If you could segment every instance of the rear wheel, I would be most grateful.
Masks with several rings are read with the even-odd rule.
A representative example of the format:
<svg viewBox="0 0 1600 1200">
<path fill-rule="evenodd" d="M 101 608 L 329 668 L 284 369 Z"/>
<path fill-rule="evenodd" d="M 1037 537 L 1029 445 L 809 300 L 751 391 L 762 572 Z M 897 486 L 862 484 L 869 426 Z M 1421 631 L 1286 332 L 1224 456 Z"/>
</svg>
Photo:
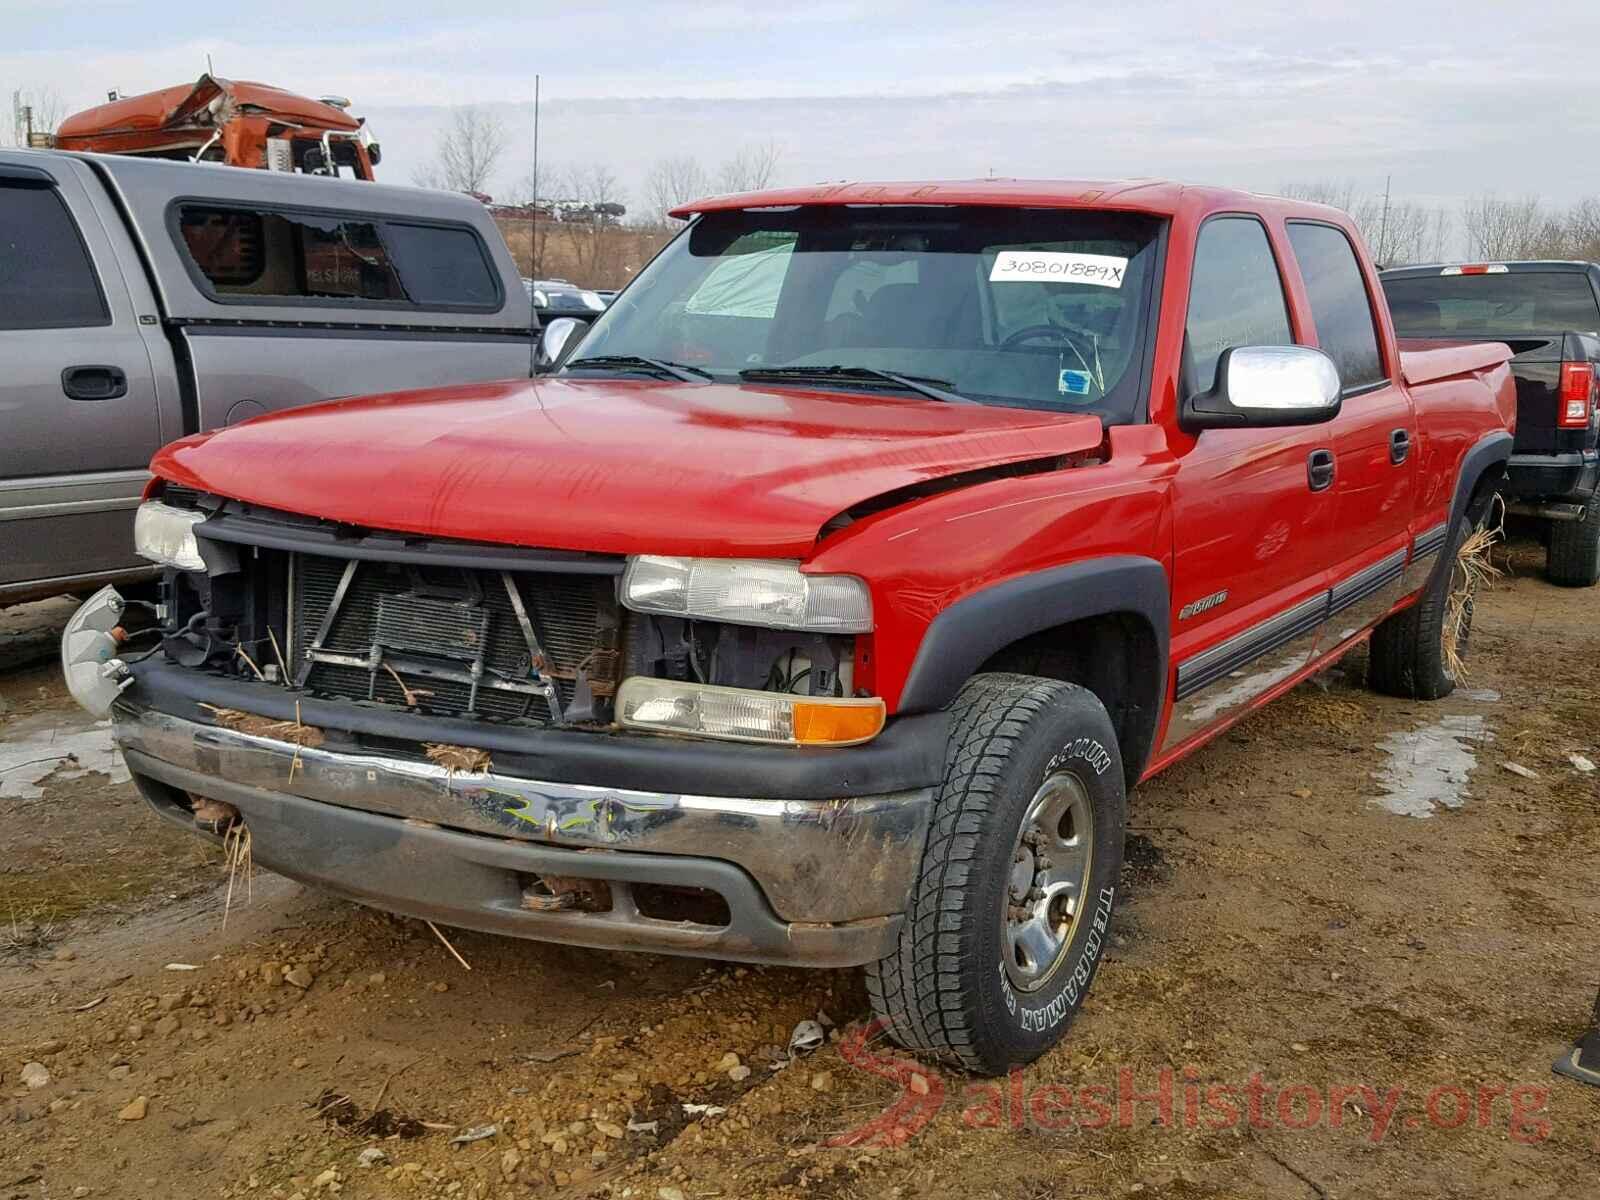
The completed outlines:
<svg viewBox="0 0 1600 1200">
<path fill-rule="evenodd" d="M 1470 644 L 1477 582 L 1481 572 L 1474 569 L 1470 557 L 1484 551 L 1473 537 L 1476 526 L 1466 515 L 1459 519 L 1447 548 L 1448 569 L 1436 570 L 1417 603 L 1379 623 L 1372 635 L 1369 652 L 1368 683 L 1377 692 L 1407 698 L 1431 700 L 1447 697 L 1457 685 Z"/>
<path fill-rule="evenodd" d="M 989 674 L 970 679 L 954 706 L 946 772 L 897 950 L 866 971 L 873 1009 L 893 1039 L 910 1050 L 990 1075 L 1033 1060 L 1059 1041 L 1082 1003 L 1104 952 L 1121 863 L 1125 821 L 1125 787 L 1118 745 L 1109 717 L 1095 695 L 1075 685 L 1025 675 Z"/>
<path fill-rule="evenodd" d="M 1589 587 L 1600 581 L 1600 497 L 1591 497 L 1585 506 L 1581 518 L 1575 521 L 1550 522 L 1546 572 L 1549 581 L 1560 586 Z"/>
</svg>

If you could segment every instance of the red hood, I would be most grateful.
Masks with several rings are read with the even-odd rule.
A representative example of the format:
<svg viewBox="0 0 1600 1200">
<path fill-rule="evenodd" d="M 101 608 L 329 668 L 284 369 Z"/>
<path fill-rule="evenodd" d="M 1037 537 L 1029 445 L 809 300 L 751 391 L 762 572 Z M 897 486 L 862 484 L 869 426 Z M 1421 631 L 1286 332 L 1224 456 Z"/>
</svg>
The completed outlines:
<svg viewBox="0 0 1600 1200">
<path fill-rule="evenodd" d="M 905 397 L 757 387 L 598 380 L 538 380 L 469 385 L 340 401 L 269 415 L 225 430 L 186 438 L 158 453 L 154 473 L 176 484 L 279 509 L 375 528 L 445 537 L 594 552 L 803 557 L 811 551 L 823 524 L 843 510 L 888 491 L 968 469 L 1092 450 L 1103 440 L 1099 418 L 1002 408 L 959 406 Z"/>
</svg>

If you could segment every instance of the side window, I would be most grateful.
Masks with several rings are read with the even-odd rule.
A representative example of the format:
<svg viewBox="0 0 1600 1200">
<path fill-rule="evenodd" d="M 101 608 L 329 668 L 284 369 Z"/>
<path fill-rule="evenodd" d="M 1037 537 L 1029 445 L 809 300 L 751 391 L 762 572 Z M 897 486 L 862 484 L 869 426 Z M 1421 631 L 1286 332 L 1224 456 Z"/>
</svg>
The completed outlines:
<svg viewBox="0 0 1600 1200">
<path fill-rule="evenodd" d="M 109 311 L 92 264 L 65 202 L 53 188 L 33 185 L 0 185 L 0 330 L 29 330 L 109 325 Z"/>
<path fill-rule="evenodd" d="M 1375 319 L 1353 247 L 1344 232 L 1332 226 L 1302 222 L 1288 223 L 1290 241 L 1305 285 L 1320 347 L 1334 360 L 1346 391 L 1376 384 L 1385 377 L 1379 352 Z"/>
<path fill-rule="evenodd" d="M 480 237 L 471 228 L 393 221 L 370 220 L 342 215 L 186 205 L 179 212 L 180 245 L 217 296 L 224 299 L 298 299 L 412 304 L 420 308 L 498 308 L 503 300 L 496 275 Z"/>
<path fill-rule="evenodd" d="M 183 206 L 178 225 L 186 251 L 219 296 L 406 301 L 406 296 L 374 223 L 342 217 Z"/>
<path fill-rule="evenodd" d="M 499 287 L 479 237 L 471 229 L 392 222 L 385 222 L 383 232 L 399 266 L 400 274 L 411 299 L 420 305 L 494 307 L 500 303 Z"/>
<path fill-rule="evenodd" d="M 1191 395 L 1213 387 L 1218 360 L 1225 349 L 1254 345 L 1290 345 L 1293 339 L 1281 278 L 1263 225 L 1250 217 L 1219 217 L 1204 223 L 1197 239 L 1186 328 L 1184 387 Z"/>
</svg>

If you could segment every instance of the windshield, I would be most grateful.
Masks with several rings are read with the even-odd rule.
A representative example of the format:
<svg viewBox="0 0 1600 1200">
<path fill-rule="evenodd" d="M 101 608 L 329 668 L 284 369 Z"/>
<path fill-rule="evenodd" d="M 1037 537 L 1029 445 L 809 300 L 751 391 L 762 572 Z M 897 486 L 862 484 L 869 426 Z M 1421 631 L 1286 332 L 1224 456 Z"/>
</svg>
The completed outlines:
<svg viewBox="0 0 1600 1200">
<path fill-rule="evenodd" d="M 1507 336 L 1559 333 L 1568 330 L 1590 331 L 1600 328 L 1600 309 L 1586 273 L 1579 272 L 1510 272 L 1491 274 L 1434 275 L 1386 278 L 1383 283 L 1397 334 L 1402 337 Z"/>
<path fill-rule="evenodd" d="M 596 323 L 565 369 L 569 372 L 626 371 L 628 359 L 672 364 L 711 378 L 831 386 L 909 391 L 903 380 L 922 380 L 984 404 L 1098 414 L 1109 422 L 1131 422 L 1140 408 L 1139 379 L 1159 222 L 1147 216 L 1088 211 L 962 207 L 820 206 L 706 214 L 662 252 Z M 846 368 L 828 381 L 823 368 Z"/>
</svg>

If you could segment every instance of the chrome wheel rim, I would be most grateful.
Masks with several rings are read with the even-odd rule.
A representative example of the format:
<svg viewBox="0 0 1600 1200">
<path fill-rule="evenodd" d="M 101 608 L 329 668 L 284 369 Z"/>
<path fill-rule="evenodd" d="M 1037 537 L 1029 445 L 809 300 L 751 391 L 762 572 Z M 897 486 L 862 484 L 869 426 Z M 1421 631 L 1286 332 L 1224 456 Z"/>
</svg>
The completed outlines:
<svg viewBox="0 0 1600 1200">
<path fill-rule="evenodd" d="M 1002 914 L 1003 965 L 1012 987 L 1028 993 L 1045 985 L 1061 965 L 1085 907 L 1085 895 L 1092 864 L 1093 810 L 1086 788 L 1074 773 L 1063 771 L 1048 775 L 1027 805 L 1012 851 Z"/>
</svg>

